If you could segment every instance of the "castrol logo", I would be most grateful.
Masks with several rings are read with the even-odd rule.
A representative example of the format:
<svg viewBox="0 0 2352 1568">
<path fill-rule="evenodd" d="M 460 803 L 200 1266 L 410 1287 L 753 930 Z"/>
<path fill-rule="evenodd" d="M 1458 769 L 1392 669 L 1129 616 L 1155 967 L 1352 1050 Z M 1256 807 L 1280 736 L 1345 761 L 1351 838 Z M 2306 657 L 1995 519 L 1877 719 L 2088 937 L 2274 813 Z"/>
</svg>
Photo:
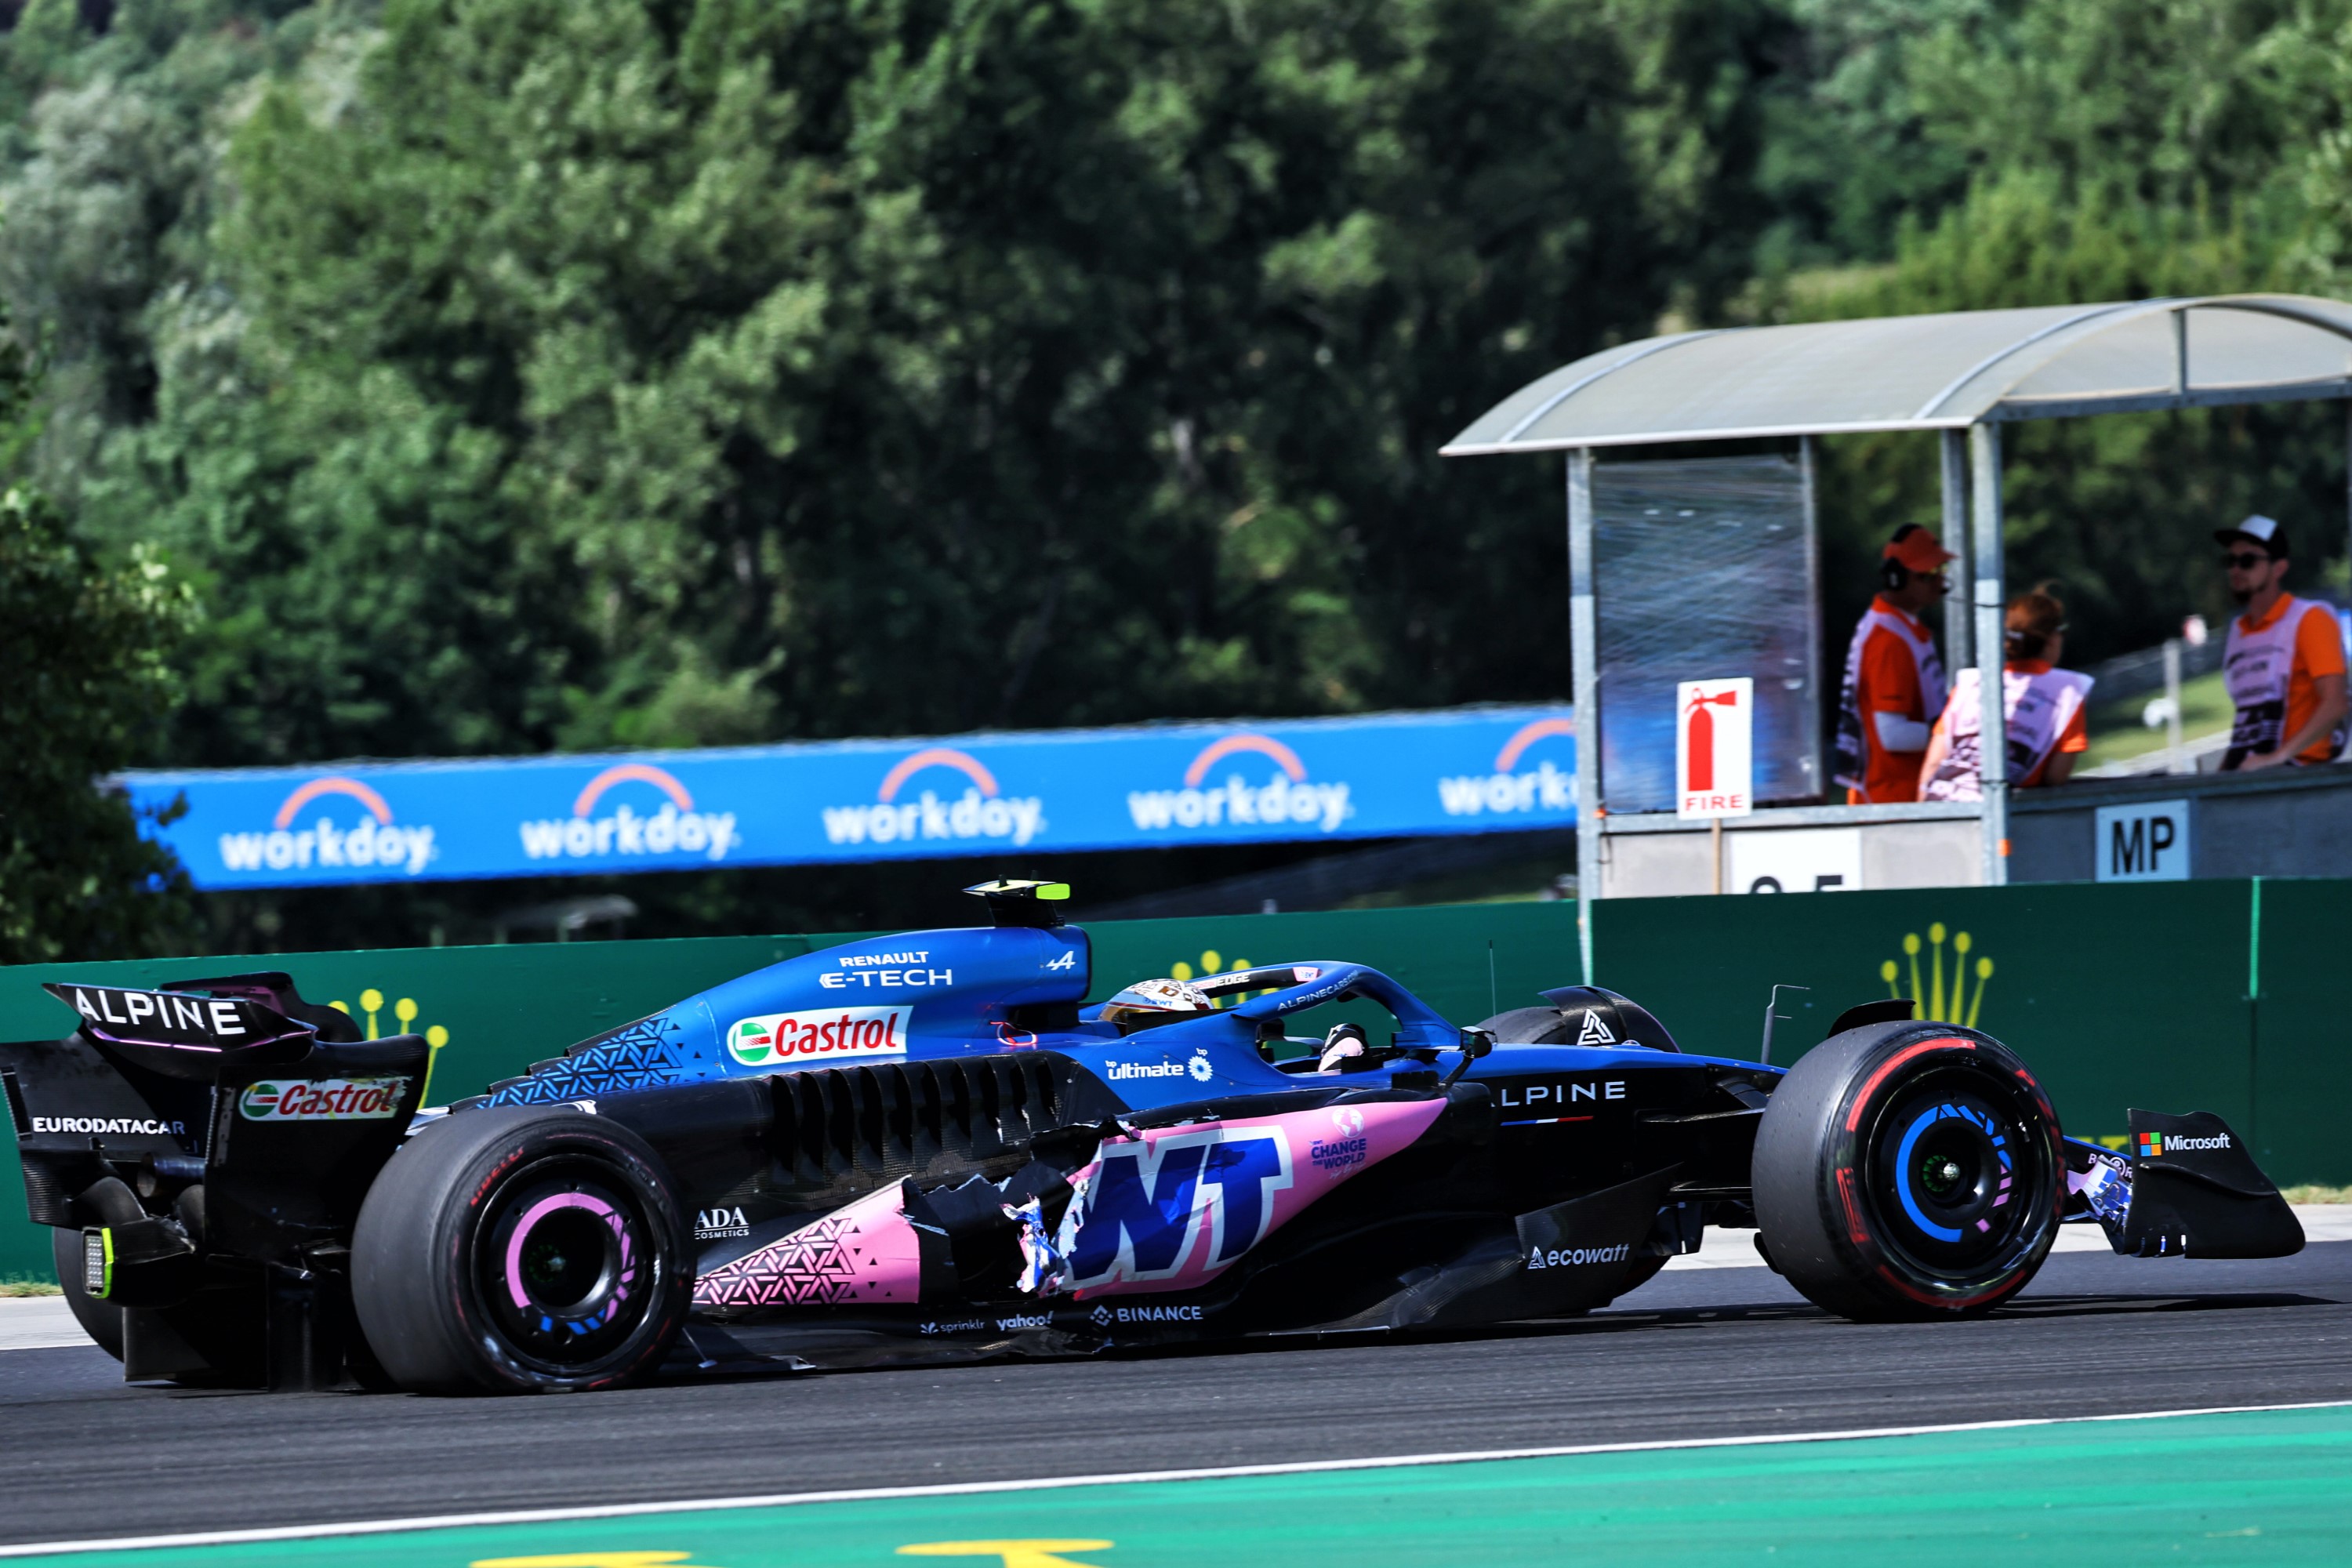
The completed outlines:
<svg viewBox="0 0 2352 1568">
<path fill-rule="evenodd" d="M 395 1114 L 411 1081 L 406 1076 L 346 1079 L 263 1081 L 247 1087 L 237 1098 L 241 1117 L 255 1121 L 282 1121 L 389 1119 Z"/>
<path fill-rule="evenodd" d="M 911 1007 L 877 1007 L 758 1016 L 739 1020 L 726 1031 L 727 1047 L 734 1061 L 749 1067 L 770 1068 L 815 1060 L 905 1057 Z"/>
</svg>

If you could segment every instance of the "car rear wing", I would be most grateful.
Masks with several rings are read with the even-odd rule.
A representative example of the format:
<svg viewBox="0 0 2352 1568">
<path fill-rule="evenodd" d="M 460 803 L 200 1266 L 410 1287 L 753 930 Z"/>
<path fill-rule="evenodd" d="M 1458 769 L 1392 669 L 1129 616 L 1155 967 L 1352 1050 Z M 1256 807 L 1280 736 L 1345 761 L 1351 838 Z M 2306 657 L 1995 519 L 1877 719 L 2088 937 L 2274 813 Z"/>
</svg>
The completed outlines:
<svg viewBox="0 0 2352 1568">
<path fill-rule="evenodd" d="M 44 987 L 79 1018 L 76 1029 L 57 1040 L 0 1043 L 0 1081 L 23 1167 L 29 1216 L 38 1223 L 92 1234 L 92 1291 L 129 1305 L 155 1305 L 192 1286 L 189 1263 L 214 1255 L 301 1269 L 318 1250 L 343 1247 L 373 1177 L 396 1149 L 419 1104 L 431 1047 L 412 1034 L 367 1042 L 342 1014 L 304 1003 L 282 973 L 184 982 L 156 990 L 65 982 Z"/>
</svg>

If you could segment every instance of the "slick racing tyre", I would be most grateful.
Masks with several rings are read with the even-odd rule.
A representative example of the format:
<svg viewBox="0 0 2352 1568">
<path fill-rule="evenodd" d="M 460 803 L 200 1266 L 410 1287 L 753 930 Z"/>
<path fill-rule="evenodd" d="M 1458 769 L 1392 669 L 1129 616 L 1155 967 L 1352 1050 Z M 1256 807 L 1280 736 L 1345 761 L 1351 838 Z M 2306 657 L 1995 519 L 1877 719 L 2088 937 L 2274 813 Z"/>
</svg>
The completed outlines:
<svg viewBox="0 0 2352 1568">
<path fill-rule="evenodd" d="M 122 1310 L 111 1302 L 90 1297 L 86 1288 L 82 1232 L 65 1228 L 52 1228 L 53 1261 L 62 1295 L 75 1320 L 89 1338 L 119 1362 L 124 1358 L 124 1333 Z"/>
<path fill-rule="evenodd" d="M 2058 1120 L 2044 1092 L 2014 1055 L 1987 1036 L 1936 1022 L 1873 1025 L 1839 1034 L 1804 1056 L 1773 1093 L 1761 1121 L 1753 1152 L 1753 1193 L 1759 1230 L 1772 1264 L 1811 1301 L 1856 1320 L 1927 1320 L 1988 1312 L 2030 1282 L 2052 1247 L 2061 1210 L 2063 1164 Z"/>
<path fill-rule="evenodd" d="M 691 1284 L 688 1231 L 659 1158 L 633 1132 L 577 1108 L 503 1107 L 457 1112 L 424 1130 L 390 1161 L 365 1199 L 353 1237 L 353 1306 L 368 1344 L 393 1384 L 420 1392 L 562 1392 L 607 1387 L 644 1375 L 660 1364 L 688 1310 Z"/>
</svg>

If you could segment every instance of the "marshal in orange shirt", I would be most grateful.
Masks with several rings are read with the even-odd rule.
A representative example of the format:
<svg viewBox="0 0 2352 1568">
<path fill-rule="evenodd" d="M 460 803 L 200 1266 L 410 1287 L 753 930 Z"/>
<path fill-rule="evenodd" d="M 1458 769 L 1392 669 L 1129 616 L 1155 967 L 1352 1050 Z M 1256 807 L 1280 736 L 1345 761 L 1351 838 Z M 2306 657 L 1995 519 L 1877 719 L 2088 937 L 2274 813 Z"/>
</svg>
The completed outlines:
<svg viewBox="0 0 2352 1568">
<path fill-rule="evenodd" d="M 1861 651 L 1856 685 L 1865 747 L 1864 790 L 1849 793 L 1849 803 L 1909 801 L 1916 798 L 1925 751 L 1890 752 L 1880 744 L 1875 715 L 1884 712 L 1927 724 L 1939 715 L 1929 710 L 1917 659 L 1898 636 L 1882 626 L 1873 630 Z M 1929 636 L 1925 625 L 1880 596 L 1874 599 L 1873 609 L 1903 621 L 1924 644 Z"/>
<path fill-rule="evenodd" d="M 2293 737 L 2309 721 L 2316 708 L 2315 678 L 2347 673 L 2339 626 L 2333 615 L 2305 614 L 2297 626 L 2282 736 Z M 2282 594 L 2268 614 L 2261 617 L 2241 616 L 2237 624 L 2248 634 L 2256 633 L 2275 623 L 2291 606 L 2299 611 L 2308 610 L 2314 602 Z M 2324 736 L 2298 756 L 2303 763 L 2327 763 L 2335 754 L 2329 736 Z"/>
</svg>

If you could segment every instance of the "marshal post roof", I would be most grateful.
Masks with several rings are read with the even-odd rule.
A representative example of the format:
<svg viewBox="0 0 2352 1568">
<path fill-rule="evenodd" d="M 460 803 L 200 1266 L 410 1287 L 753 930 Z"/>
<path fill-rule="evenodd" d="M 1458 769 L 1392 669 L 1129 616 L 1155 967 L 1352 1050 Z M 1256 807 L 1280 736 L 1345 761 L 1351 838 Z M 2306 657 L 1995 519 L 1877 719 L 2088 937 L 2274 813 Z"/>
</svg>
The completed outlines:
<svg viewBox="0 0 2352 1568">
<path fill-rule="evenodd" d="M 1442 449 L 1448 457 L 1859 431 L 1950 429 L 1980 423 L 2258 402 L 2352 397 L 2352 305 L 2310 296 L 2258 294 L 1935 314 L 1693 331 L 1615 346 L 1554 371 L 1496 405 Z"/>
</svg>

